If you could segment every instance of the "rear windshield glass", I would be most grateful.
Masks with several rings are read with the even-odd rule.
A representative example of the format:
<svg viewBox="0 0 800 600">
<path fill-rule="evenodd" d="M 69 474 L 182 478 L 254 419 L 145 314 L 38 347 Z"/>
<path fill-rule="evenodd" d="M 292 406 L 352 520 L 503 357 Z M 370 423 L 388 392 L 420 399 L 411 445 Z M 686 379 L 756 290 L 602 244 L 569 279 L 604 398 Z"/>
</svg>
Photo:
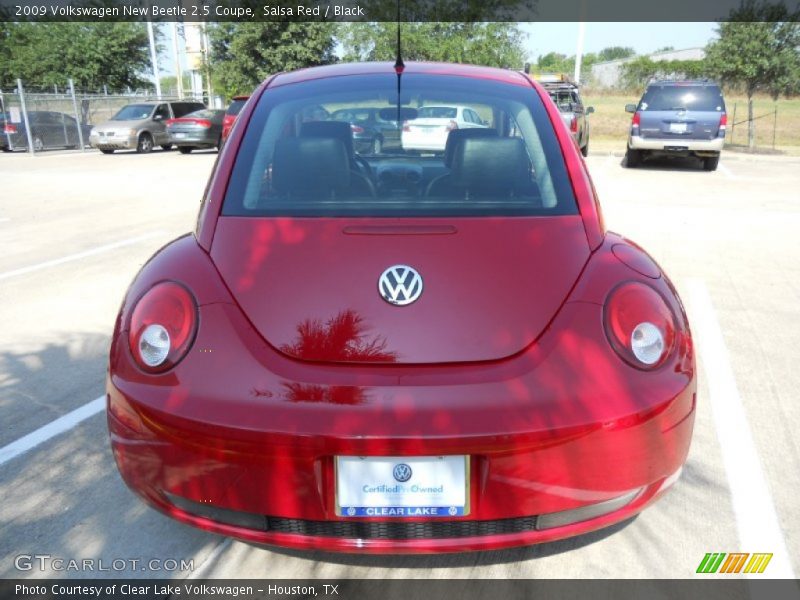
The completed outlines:
<svg viewBox="0 0 800 600">
<path fill-rule="evenodd" d="M 179 118 L 196 111 L 201 110 L 206 108 L 204 104 L 198 103 L 192 103 L 174 102 L 172 104 L 173 112 L 176 118 Z"/>
<path fill-rule="evenodd" d="M 549 215 L 575 214 L 577 209 L 558 142 L 543 103 L 531 88 L 463 77 L 407 74 L 402 77 L 399 107 L 395 74 L 328 78 L 269 89 L 262 96 L 247 129 L 231 177 L 223 209 L 223 215 L 250 216 L 414 216 Z M 474 112 L 480 120 L 431 122 L 431 114 L 455 114 L 459 107 Z M 367 125 L 353 118 L 367 108 L 376 118 Z"/>
<path fill-rule="evenodd" d="M 111 120 L 139 120 L 148 118 L 154 109 L 154 105 L 138 104 L 134 104 L 123 107 Z"/>
<path fill-rule="evenodd" d="M 220 110 L 206 109 L 198 110 L 189 114 L 185 115 L 185 118 L 210 119 L 217 117 L 222 111 Z"/>
<path fill-rule="evenodd" d="M 639 110 L 647 111 L 692 110 L 696 111 L 725 112 L 725 107 L 721 91 L 717 86 L 672 85 L 664 86 L 653 85 L 648 87 L 640 103 Z"/>
<path fill-rule="evenodd" d="M 454 119 L 457 115 L 457 108 L 453 107 L 446 107 L 437 106 L 433 107 L 424 107 L 420 108 L 418 118 L 443 118 Z"/>
<path fill-rule="evenodd" d="M 243 99 L 241 100 L 233 100 L 227 109 L 226 114 L 235 116 L 239 113 L 247 101 Z"/>
</svg>

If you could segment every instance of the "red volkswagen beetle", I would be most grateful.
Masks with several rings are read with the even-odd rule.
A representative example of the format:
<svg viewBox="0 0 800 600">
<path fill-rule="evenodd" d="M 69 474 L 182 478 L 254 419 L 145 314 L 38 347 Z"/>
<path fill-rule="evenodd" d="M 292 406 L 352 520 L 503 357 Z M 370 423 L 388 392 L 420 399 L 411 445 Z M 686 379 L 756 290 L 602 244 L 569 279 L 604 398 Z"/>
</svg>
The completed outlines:
<svg viewBox="0 0 800 600">
<path fill-rule="evenodd" d="M 463 551 L 531 544 L 577 535 L 627 519 L 658 499 L 678 477 L 689 448 L 695 411 L 695 362 L 687 318 L 674 288 L 656 263 L 637 245 L 604 229 L 590 175 L 555 107 L 541 87 L 519 72 L 459 65 L 373 63 L 336 65 L 276 75 L 261 85 L 243 111 L 210 179 L 195 231 L 165 246 L 144 266 L 129 289 L 116 322 L 110 355 L 108 419 L 114 456 L 125 483 L 151 505 L 186 524 L 247 540 L 298 548 L 377 552 Z M 426 153 L 399 148 L 373 155 L 354 152 L 351 124 L 326 118 L 336 109 L 370 105 L 400 129 L 413 125 L 422 107 L 445 104 L 469 108 L 475 127 L 450 127 L 444 150 Z"/>
</svg>

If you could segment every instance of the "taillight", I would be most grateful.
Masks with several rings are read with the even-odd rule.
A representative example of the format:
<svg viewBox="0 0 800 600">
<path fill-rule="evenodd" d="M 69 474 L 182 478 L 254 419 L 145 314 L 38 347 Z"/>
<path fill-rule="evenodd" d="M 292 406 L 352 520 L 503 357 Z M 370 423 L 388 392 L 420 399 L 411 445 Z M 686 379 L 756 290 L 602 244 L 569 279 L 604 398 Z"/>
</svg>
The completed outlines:
<svg viewBox="0 0 800 600">
<path fill-rule="evenodd" d="M 4 132 L 7 133 L 12 134 L 17 133 L 17 129 L 16 125 L 6 123 L 4 127 Z"/>
<path fill-rule="evenodd" d="M 162 282 L 152 287 L 137 303 L 133 311 L 129 331 L 129 346 L 136 363 L 143 369 L 150 372 L 161 372 L 175 366 L 186 354 L 194 338 L 198 321 L 196 303 L 190 292 L 180 284 L 173 282 Z"/>
<path fill-rule="evenodd" d="M 410 132 L 411 130 L 411 128 L 407 121 L 404 121 L 402 125 L 402 131 L 406 132 Z"/>
<path fill-rule="evenodd" d="M 571 118 L 570 126 L 570 130 L 573 134 L 578 132 L 578 121 L 576 117 Z"/>
<path fill-rule="evenodd" d="M 450 121 L 446 128 L 447 131 L 451 131 L 456 130 L 458 129 L 458 125 L 456 121 L 454 120 L 450 120 Z"/>
<path fill-rule="evenodd" d="M 357 125 L 351 125 L 351 130 L 354 134 L 355 133 L 359 134 L 364 132 L 364 128 Z"/>
<path fill-rule="evenodd" d="M 724 130 L 726 129 L 727 125 L 727 115 L 724 113 L 720 114 L 719 129 Z"/>
<path fill-rule="evenodd" d="M 169 119 L 165 121 L 165 125 L 168 126 L 169 126 L 175 123 L 176 119 Z"/>
<path fill-rule="evenodd" d="M 641 115 L 639 111 L 636 111 L 633 116 L 631 125 L 633 126 L 631 127 L 636 127 L 640 126 Z"/>
<path fill-rule="evenodd" d="M 195 119 L 194 121 L 197 126 L 204 128 L 210 128 L 212 125 L 211 121 L 204 119 Z"/>
<path fill-rule="evenodd" d="M 604 310 L 604 323 L 607 336 L 614 350 L 627 362 L 633 366 L 642 369 L 653 369 L 662 364 L 674 346 L 676 335 L 674 316 L 662 296 L 651 287 L 642 283 L 630 282 L 619 286 L 612 291 L 606 300 Z"/>
</svg>

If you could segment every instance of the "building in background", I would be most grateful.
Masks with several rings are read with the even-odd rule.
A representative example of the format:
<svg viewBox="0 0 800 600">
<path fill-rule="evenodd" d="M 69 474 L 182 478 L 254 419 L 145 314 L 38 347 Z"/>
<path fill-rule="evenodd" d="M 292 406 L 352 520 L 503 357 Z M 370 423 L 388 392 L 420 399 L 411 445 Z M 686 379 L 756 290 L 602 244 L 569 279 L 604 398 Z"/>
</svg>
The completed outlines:
<svg viewBox="0 0 800 600">
<path fill-rule="evenodd" d="M 640 55 L 628 58 L 596 63 L 591 68 L 591 83 L 594 87 L 603 88 L 610 88 L 617 87 L 620 83 L 622 75 L 622 66 L 625 64 L 640 58 Z M 686 49 L 658 52 L 646 55 L 651 61 L 694 60 L 701 60 L 705 58 L 705 50 L 701 47 L 696 47 Z"/>
</svg>

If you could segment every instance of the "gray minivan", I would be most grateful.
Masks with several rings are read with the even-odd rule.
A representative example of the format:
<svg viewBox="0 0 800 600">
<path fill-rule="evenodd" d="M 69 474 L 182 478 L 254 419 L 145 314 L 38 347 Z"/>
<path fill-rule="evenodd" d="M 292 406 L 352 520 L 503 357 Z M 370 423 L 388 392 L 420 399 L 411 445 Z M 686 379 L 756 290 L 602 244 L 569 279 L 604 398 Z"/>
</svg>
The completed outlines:
<svg viewBox="0 0 800 600">
<path fill-rule="evenodd" d="M 207 108 L 203 103 L 192 101 L 158 101 L 154 102 L 141 102 L 130 104 L 122 108 L 108 121 L 93 128 L 90 134 L 90 145 L 109 155 L 118 149 L 134 149 L 139 153 L 148 153 L 157 145 L 168 151 L 172 146 L 166 128 L 166 121 L 172 118 L 178 118 L 195 111 Z"/>
<path fill-rule="evenodd" d="M 725 105 L 722 92 L 718 84 L 707 80 L 697 81 L 657 81 L 649 84 L 638 104 L 628 104 L 625 108 L 626 112 L 634 113 L 629 134 L 625 163 L 627 167 L 637 167 L 647 156 L 694 156 L 702 160 L 706 171 L 716 170 L 724 143 L 727 121 Z"/>
</svg>

